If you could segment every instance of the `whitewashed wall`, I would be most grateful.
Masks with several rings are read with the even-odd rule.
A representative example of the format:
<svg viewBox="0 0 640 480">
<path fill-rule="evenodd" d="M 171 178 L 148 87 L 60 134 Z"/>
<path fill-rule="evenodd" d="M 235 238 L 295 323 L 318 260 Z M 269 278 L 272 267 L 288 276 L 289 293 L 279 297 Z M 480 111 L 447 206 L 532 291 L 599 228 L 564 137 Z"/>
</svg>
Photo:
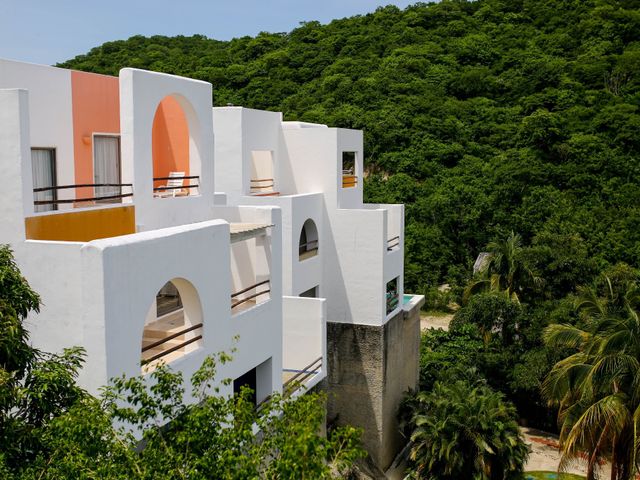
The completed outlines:
<svg viewBox="0 0 640 480">
<path fill-rule="evenodd" d="M 299 370 L 311 364 L 319 357 L 323 358 L 321 371 L 306 387 L 311 388 L 326 377 L 327 371 L 326 338 L 326 300 L 319 298 L 305 298 L 285 296 L 283 300 L 283 328 L 284 332 L 283 353 L 283 368 L 290 370 Z"/>
<path fill-rule="evenodd" d="M 2 223 L 0 230 L 0 243 L 8 243 L 12 244 L 25 240 L 24 217 L 29 215 L 33 210 L 32 197 L 32 186 L 29 123 L 29 95 L 26 90 L 8 89 L 0 91 L 0 176 L 4 185 L 0 190 L 0 216 Z M 27 197 L 32 201 L 26 201 Z"/>
<path fill-rule="evenodd" d="M 120 94 L 122 171 L 123 183 L 133 183 L 136 207 L 136 222 L 139 232 L 181 224 L 210 220 L 214 194 L 214 170 L 213 166 L 214 142 L 211 108 L 212 88 L 210 83 L 170 75 L 128 68 L 120 70 Z M 153 198 L 153 185 L 152 127 L 155 114 L 162 99 L 169 95 L 177 100 L 185 114 L 189 127 L 190 175 L 200 175 L 198 195 L 170 198 Z"/>
<path fill-rule="evenodd" d="M 15 88 L 25 89 L 29 91 L 29 101 L 30 147 L 56 148 L 57 181 L 59 185 L 75 184 L 73 133 L 71 70 L 0 59 L 0 89 Z M 59 198 L 71 198 L 73 191 L 60 190 Z"/>
</svg>

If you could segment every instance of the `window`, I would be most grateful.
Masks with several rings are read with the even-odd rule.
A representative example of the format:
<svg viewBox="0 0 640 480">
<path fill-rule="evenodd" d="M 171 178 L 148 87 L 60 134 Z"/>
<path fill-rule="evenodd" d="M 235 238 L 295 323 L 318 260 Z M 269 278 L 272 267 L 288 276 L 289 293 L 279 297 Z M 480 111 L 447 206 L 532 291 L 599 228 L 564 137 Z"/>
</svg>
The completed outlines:
<svg viewBox="0 0 640 480">
<path fill-rule="evenodd" d="M 348 151 L 342 152 L 342 188 L 351 188 L 356 187 L 358 182 L 358 178 L 356 172 L 356 152 Z"/>
<path fill-rule="evenodd" d="M 93 139 L 94 143 L 94 183 L 98 185 L 110 185 L 108 186 L 95 186 L 95 198 L 103 198 L 105 199 L 96 201 L 100 203 L 121 203 L 121 186 L 120 151 L 120 138 L 117 136 L 95 135 Z"/>
<path fill-rule="evenodd" d="M 243 387 L 251 389 L 249 399 L 255 406 L 257 403 L 257 369 L 253 368 L 233 381 L 233 387 L 234 395 L 240 394 Z"/>
<path fill-rule="evenodd" d="M 34 212 L 40 212 L 56 210 L 57 206 L 56 202 L 57 198 L 56 190 L 48 188 L 57 186 L 56 176 L 55 153 L 55 149 L 41 148 L 31 148 L 31 154 L 32 174 L 34 193 L 34 202 L 50 202 L 41 204 L 34 203 Z M 38 189 L 47 189 L 42 191 L 34 191 Z"/>
<path fill-rule="evenodd" d="M 162 362 L 170 363 L 203 346 L 203 320 L 201 307 L 198 295 L 193 285 L 185 279 L 175 278 L 165 284 L 156 294 L 155 300 L 148 310 L 142 335 L 141 356 L 141 368 L 143 375 L 152 371 Z"/>
<path fill-rule="evenodd" d="M 317 298 L 318 296 L 318 286 L 316 286 L 312 288 L 303 292 L 299 295 L 300 297 L 313 298 Z"/>
<path fill-rule="evenodd" d="M 159 291 L 156 297 L 156 310 L 158 318 L 170 313 L 180 310 L 183 307 L 181 298 L 177 289 L 172 282 L 167 282 Z"/>
<path fill-rule="evenodd" d="M 387 315 L 394 311 L 398 307 L 399 301 L 398 278 L 395 278 L 387 283 L 386 288 L 386 311 Z"/>
<path fill-rule="evenodd" d="M 318 232 L 315 223 L 312 219 L 307 219 L 304 223 L 301 232 L 299 242 L 299 260 L 301 261 L 314 256 L 318 254 Z"/>
</svg>

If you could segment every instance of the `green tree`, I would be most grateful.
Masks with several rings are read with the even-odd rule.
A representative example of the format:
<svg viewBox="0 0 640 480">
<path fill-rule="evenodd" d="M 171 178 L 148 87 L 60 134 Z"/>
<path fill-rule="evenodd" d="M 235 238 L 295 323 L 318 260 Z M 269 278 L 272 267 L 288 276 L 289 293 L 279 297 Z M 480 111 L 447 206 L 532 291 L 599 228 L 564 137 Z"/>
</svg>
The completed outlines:
<svg viewBox="0 0 640 480">
<path fill-rule="evenodd" d="M 545 332 L 545 341 L 550 347 L 574 352 L 555 365 L 543 384 L 544 393 L 552 405 L 557 406 L 562 454 L 561 469 L 586 451 L 588 458 L 588 480 L 597 478 L 600 461 L 606 460 L 612 463 L 611 480 L 631 480 L 637 475 L 640 419 L 640 322 L 638 314 L 640 296 L 637 284 L 628 280 L 629 269 L 617 268 L 618 278 L 604 275 L 599 288 L 582 288 L 576 302 L 576 307 L 582 314 L 584 326 L 558 324 L 549 326 Z"/>
<path fill-rule="evenodd" d="M 28 333 L 23 324 L 28 312 L 39 312 L 40 299 L 22 276 L 14 261 L 12 253 L 8 246 L 0 246 L 0 465 L 5 464 L 7 468 L 15 468 L 32 460 L 43 449 L 41 434 L 51 421 L 64 413 L 86 395 L 75 383 L 82 360 L 83 354 L 81 349 L 68 349 L 59 355 L 42 352 L 30 346 Z"/>
<path fill-rule="evenodd" d="M 53 421 L 43 435 L 46 451 L 17 473 L 20 479 L 99 478 L 158 479 L 232 479 L 241 478 L 294 479 L 339 478 L 350 469 L 355 459 L 362 455 L 358 431 L 349 427 L 332 430 L 326 438 L 320 433 L 324 419 L 324 396 L 308 393 L 296 399 L 287 399 L 274 395 L 257 409 L 251 401 L 251 392 L 246 388 L 238 397 L 221 396 L 215 387 L 216 363 L 229 361 L 228 355 L 220 355 L 216 358 L 208 358 L 191 379 L 191 393 L 196 400 L 195 404 L 185 405 L 183 376 L 163 365 L 150 374 L 150 378 L 117 378 L 104 392 L 101 399 L 87 398 Z"/>
<path fill-rule="evenodd" d="M 517 426 L 515 408 L 504 400 L 503 396 L 480 383 L 473 384 L 463 380 L 451 382 L 436 382 L 432 392 L 420 392 L 408 402 L 412 411 L 406 426 L 410 433 L 410 478 L 423 479 L 437 479 L 504 480 L 521 478 L 524 465 L 528 457 L 528 449 Z"/>
<path fill-rule="evenodd" d="M 500 241 L 492 242 L 487 245 L 488 254 L 480 268 L 478 278 L 470 283 L 465 290 L 465 298 L 468 299 L 471 295 L 485 291 L 502 292 L 508 298 L 518 303 L 520 302 L 520 298 L 527 288 L 534 288 L 542 284 L 542 279 L 534 274 L 525 262 L 523 255 L 522 237 L 512 231 L 507 238 Z"/>
</svg>

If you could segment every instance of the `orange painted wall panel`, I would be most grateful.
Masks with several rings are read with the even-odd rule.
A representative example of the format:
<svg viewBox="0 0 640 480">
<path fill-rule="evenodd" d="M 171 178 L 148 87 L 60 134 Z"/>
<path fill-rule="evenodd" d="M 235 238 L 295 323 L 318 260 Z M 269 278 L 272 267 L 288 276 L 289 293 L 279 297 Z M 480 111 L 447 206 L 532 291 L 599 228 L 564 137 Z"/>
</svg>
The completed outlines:
<svg viewBox="0 0 640 480">
<path fill-rule="evenodd" d="M 187 119 L 179 103 L 173 97 L 165 97 L 161 102 L 155 114 L 152 133 L 153 177 L 167 177 L 171 171 L 184 172 L 187 177 L 189 173 L 189 132 Z M 154 181 L 154 187 L 165 185 L 166 181 Z M 190 182 L 184 181 L 185 186 Z"/>
<path fill-rule="evenodd" d="M 74 140 L 74 157 L 75 179 L 76 184 L 89 184 L 94 183 L 93 170 L 93 154 L 92 133 L 109 133 L 120 134 L 119 89 L 119 78 L 77 71 L 71 71 L 72 91 L 72 107 Z M 76 192 L 76 198 L 93 197 L 93 190 L 89 188 L 79 188 Z M 67 159 L 59 159 L 63 162 Z"/>
<path fill-rule="evenodd" d="M 26 238 L 34 240 L 69 241 L 89 241 L 101 238 L 105 238 L 135 233 L 135 209 L 133 205 L 128 206 L 100 209 L 77 210 L 67 213 L 60 213 L 30 217 L 25 218 Z"/>
</svg>

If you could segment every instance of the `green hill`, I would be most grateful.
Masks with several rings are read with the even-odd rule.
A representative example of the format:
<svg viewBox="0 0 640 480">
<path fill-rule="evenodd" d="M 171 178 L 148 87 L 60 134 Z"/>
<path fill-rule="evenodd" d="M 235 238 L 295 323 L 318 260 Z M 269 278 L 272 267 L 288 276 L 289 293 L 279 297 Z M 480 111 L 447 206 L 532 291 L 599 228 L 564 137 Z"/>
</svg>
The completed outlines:
<svg viewBox="0 0 640 480">
<path fill-rule="evenodd" d="M 621 261 L 640 267 L 640 0 L 483 0 L 417 4 L 403 10 L 389 6 L 367 15 L 337 20 L 325 25 L 311 21 L 288 33 L 265 33 L 224 42 L 203 37 L 138 37 L 106 43 L 59 66 L 115 75 L 121 67 L 137 67 L 207 80 L 214 85 L 214 105 L 232 104 L 283 111 L 286 118 L 364 129 L 367 177 L 365 192 L 369 202 L 406 202 L 406 289 L 420 293 L 439 282 L 465 283 L 474 259 L 488 242 L 512 230 L 521 233 L 552 296 L 562 296 L 609 264 Z"/>
</svg>

